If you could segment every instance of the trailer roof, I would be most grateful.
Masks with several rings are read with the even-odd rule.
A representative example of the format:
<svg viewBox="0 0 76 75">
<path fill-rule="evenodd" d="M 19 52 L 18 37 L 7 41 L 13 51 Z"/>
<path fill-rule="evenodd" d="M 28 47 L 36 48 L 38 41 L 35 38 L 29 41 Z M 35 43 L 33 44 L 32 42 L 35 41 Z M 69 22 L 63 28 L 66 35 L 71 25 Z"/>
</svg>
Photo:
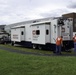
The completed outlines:
<svg viewBox="0 0 76 75">
<path fill-rule="evenodd" d="M 5 27 L 9 26 L 10 27 L 11 25 L 11 28 L 15 28 L 20 27 L 24 25 L 24 24 L 27 25 L 28 24 L 29 25 L 30 23 L 31 26 L 39 24 L 39 23 L 44 21 L 48 21 L 52 19 L 68 19 L 65 17 L 48 17 L 50 18 L 46 18 L 33 20 L 26 21 L 15 23 L 8 25 Z M 18 27 L 16 27 L 16 26 L 17 26 Z"/>
<path fill-rule="evenodd" d="M 20 25 L 19 26 L 15 26 L 10 29 L 19 28 L 24 28 L 26 26 L 22 25 L 24 26 Z"/>
<path fill-rule="evenodd" d="M 31 25 L 32 26 L 38 25 L 41 24 L 48 24 L 46 25 L 50 24 L 51 21 L 44 21 L 42 22 L 38 22 Z"/>
<path fill-rule="evenodd" d="M 7 25 L 5 26 L 13 26 L 11 27 L 23 24 L 28 24 L 37 22 L 41 21 L 45 21 L 50 19 L 54 19 L 63 18 L 61 17 L 51 17 L 47 18 L 44 18 L 31 20 L 20 22 Z"/>
</svg>

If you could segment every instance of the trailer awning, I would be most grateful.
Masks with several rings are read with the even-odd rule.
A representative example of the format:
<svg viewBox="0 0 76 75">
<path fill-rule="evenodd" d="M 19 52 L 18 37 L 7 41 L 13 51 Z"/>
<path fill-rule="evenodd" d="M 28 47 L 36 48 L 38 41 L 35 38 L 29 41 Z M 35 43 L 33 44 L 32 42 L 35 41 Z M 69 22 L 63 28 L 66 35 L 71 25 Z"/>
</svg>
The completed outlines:
<svg viewBox="0 0 76 75">
<path fill-rule="evenodd" d="M 21 28 L 25 28 L 25 26 L 15 26 L 10 29 Z"/>
<path fill-rule="evenodd" d="M 51 22 L 49 21 L 45 21 L 47 22 L 40 22 L 32 24 L 31 26 L 34 26 L 42 24 L 50 25 Z"/>
</svg>

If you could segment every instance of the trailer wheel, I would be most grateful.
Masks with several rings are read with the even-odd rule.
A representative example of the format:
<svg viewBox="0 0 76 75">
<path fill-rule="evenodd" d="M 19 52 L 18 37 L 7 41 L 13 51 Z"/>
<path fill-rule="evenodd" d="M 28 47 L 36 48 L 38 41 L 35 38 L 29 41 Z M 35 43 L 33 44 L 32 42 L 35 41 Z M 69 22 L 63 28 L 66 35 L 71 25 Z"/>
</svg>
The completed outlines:
<svg viewBox="0 0 76 75">
<path fill-rule="evenodd" d="M 40 49 L 41 51 L 42 47 L 41 44 L 40 46 L 39 44 L 38 49 Z"/>
<path fill-rule="evenodd" d="M 33 44 L 33 49 L 36 49 L 37 47 L 37 45 L 35 44 Z"/>
<path fill-rule="evenodd" d="M 4 45 L 8 43 L 4 42 Z"/>
<path fill-rule="evenodd" d="M 11 42 L 11 45 L 14 46 L 14 42 Z"/>
</svg>

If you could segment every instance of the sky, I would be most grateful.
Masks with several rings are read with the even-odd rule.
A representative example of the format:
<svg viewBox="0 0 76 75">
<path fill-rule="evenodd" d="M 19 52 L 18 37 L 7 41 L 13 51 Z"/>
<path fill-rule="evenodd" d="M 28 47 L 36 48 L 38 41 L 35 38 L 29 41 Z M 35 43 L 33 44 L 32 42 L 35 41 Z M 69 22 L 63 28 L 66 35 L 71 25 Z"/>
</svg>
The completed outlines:
<svg viewBox="0 0 76 75">
<path fill-rule="evenodd" d="M 38 19 L 52 17 L 58 17 L 62 15 L 63 14 L 74 12 L 76 12 L 76 0 L 0 0 L 0 25 L 5 24 L 6 24 L 6 25 L 15 23 L 29 20 Z"/>
</svg>

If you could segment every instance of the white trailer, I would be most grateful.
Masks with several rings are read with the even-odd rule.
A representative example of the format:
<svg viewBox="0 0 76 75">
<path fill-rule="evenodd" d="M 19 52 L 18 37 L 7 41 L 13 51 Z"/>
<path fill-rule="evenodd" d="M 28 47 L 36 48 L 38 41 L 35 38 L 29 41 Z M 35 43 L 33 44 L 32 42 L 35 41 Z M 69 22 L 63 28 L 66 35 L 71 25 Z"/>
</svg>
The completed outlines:
<svg viewBox="0 0 76 75">
<path fill-rule="evenodd" d="M 66 18 L 60 17 L 58 18 L 51 18 L 48 20 L 40 21 L 36 21 L 38 22 L 23 25 L 15 26 L 12 28 L 11 29 L 11 38 L 12 44 L 17 43 L 21 43 L 26 46 L 30 46 L 28 44 L 29 42 L 31 47 L 36 48 L 37 48 L 41 49 L 45 47 L 46 48 L 51 48 L 49 49 L 53 48 L 52 49 L 56 50 L 54 49 L 56 44 L 55 45 L 56 41 L 56 38 L 59 36 L 63 36 L 63 44 L 65 48 L 69 48 L 68 47 L 70 48 L 72 43 L 73 29 L 72 23 L 72 19 L 70 18 Z"/>
<path fill-rule="evenodd" d="M 32 38 L 33 48 L 37 48 L 38 47 L 40 49 L 46 45 L 46 47 L 50 47 L 50 45 L 52 49 L 55 48 L 56 40 L 57 37 L 59 36 L 63 36 L 63 41 L 64 45 L 63 43 L 64 47 L 66 47 L 67 48 L 73 46 L 71 45 L 72 43 L 73 30 L 72 25 L 72 19 L 68 19 L 62 18 L 64 19 L 60 18 L 54 18 L 48 21 L 37 23 L 36 23 L 31 26 L 32 32 Z"/>
<path fill-rule="evenodd" d="M 11 41 L 12 43 L 10 44 L 14 45 L 16 43 L 21 44 L 27 46 L 31 46 L 29 45 L 31 42 L 31 29 L 30 25 L 27 25 L 23 24 L 25 25 L 20 25 L 12 27 L 11 30 Z"/>
<path fill-rule="evenodd" d="M 12 28 L 11 33 L 11 40 L 17 41 L 20 42 L 25 40 L 25 35 L 24 34 L 25 30 L 25 26 L 19 26 L 21 27 L 16 26 L 18 27 Z"/>
</svg>

